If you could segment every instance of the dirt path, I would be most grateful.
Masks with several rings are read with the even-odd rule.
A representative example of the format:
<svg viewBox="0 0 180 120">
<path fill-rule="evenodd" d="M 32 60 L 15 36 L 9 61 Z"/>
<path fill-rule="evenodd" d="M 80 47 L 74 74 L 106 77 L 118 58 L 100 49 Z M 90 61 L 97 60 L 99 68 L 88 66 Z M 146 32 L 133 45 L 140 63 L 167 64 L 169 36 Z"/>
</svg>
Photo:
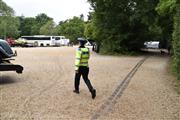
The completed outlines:
<svg viewBox="0 0 180 120">
<path fill-rule="evenodd" d="M 121 83 L 126 76 L 132 69 L 143 57 L 122 57 L 102 56 L 92 53 L 90 61 L 90 79 L 97 91 L 97 96 L 95 100 L 92 100 L 87 88 L 82 79 L 80 87 L 80 95 L 77 95 L 72 92 L 74 80 L 74 57 L 75 47 L 62 47 L 58 48 L 16 48 L 18 52 L 18 56 L 16 59 L 15 63 L 21 63 L 25 69 L 22 75 L 18 75 L 13 72 L 6 72 L 0 73 L 0 120 L 7 120 L 11 119 L 16 120 L 29 120 L 33 119 L 38 120 L 48 120 L 71 119 L 91 119 L 95 113 L 116 89 L 118 84 Z M 152 119 L 169 119 L 178 120 L 179 118 L 178 113 L 180 109 L 180 97 L 176 94 L 171 86 L 171 80 L 175 79 L 169 75 L 166 70 L 168 59 L 159 57 L 151 57 L 141 66 L 135 75 L 131 80 L 129 85 L 125 90 L 122 96 L 117 99 L 117 103 L 113 106 L 110 112 L 100 116 L 98 119 Z"/>
</svg>

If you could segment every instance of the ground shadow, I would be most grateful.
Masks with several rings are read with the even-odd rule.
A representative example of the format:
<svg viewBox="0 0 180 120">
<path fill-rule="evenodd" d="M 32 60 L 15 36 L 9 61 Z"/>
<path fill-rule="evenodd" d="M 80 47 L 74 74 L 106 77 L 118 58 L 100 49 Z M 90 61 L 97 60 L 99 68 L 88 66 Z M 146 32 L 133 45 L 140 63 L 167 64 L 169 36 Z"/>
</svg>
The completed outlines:
<svg viewBox="0 0 180 120">
<path fill-rule="evenodd" d="M 152 56 L 165 57 L 170 57 L 171 56 L 168 52 L 167 50 L 155 49 L 142 49 L 141 51 L 142 55 Z"/>
<path fill-rule="evenodd" d="M 12 84 L 18 82 L 11 76 L 0 76 L 0 85 Z"/>
</svg>

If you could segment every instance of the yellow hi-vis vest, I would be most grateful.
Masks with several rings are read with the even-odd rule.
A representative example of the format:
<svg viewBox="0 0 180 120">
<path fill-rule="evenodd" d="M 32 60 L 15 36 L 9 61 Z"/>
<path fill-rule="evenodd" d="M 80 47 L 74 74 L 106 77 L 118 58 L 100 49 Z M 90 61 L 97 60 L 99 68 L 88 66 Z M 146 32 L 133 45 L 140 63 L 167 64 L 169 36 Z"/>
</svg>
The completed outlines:
<svg viewBox="0 0 180 120">
<path fill-rule="evenodd" d="M 75 66 L 75 70 L 78 70 L 80 66 L 84 66 L 88 67 L 88 61 L 90 56 L 89 49 L 90 48 L 77 48 L 76 53 Z"/>
</svg>

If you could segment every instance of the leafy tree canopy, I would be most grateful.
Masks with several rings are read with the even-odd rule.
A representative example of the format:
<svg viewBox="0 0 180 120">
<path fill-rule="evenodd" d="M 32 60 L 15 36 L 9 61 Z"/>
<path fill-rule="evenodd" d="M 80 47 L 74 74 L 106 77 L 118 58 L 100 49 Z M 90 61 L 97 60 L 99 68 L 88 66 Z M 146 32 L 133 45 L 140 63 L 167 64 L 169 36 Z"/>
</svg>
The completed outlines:
<svg viewBox="0 0 180 120">
<path fill-rule="evenodd" d="M 159 28 L 157 27 L 153 30 L 151 26 L 155 26 L 154 24 L 156 20 L 157 12 L 155 11 L 155 7 L 158 3 L 158 1 L 154 0 L 149 1 L 145 0 L 117 0 L 119 1 L 111 0 L 89 0 L 90 3 L 94 10 L 93 21 L 92 19 L 94 26 L 94 31 L 95 39 L 101 43 L 103 52 L 116 53 L 124 53 L 130 51 L 137 51 L 141 48 L 143 47 L 144 41 L 154 39 L 153 32 L 160 32 Z"/>
<path fill-rule="evenodd" d="M 170 14 L 174 12 L 175 10 L 176 0 L 160 0 L 160 1 L 156 9 L 157 10 L 159 14 L 164 15 Z"/>
<path fill-rule="evenodd" d="M 10 7 L 4 2 L 1 0 L 0 1 L 0 16 L 13 16 L 14 14 L 14 10 Z"/>
<path fill-rule="evenodd" d="M 13 18 L 14 12 L 15 11 L 4 2 L 1 0 L 0 1 L 0 38 L 2 38 L 6 39 L 8 37 L 17 37 L 19 34 L 18 28 L 19 26 L 19 20 L 14 17 Z"/>
<path fill-rule="evenodd" d="M 26 17 L 26 18 L 22 16 L 20 17 L 18 17 L 20 22 L 20 28 L 19 26 L 20 36 L 27 35 L 33 35 L 33 26 L 37 25 L 36 24 L 35 18 L 31 17 Z"/>
<path fill-rule="evenodd" d="M 61 24 L 57 26 L 58 34 L 60 35 L 64 35 L 72 41 L 76 43 L 77 43 L 77 38 L 80 37 L 84 37 L 84 29 L 85 25 L 84 27 L 84 22 L 81 18 L 77 17 L 73 17 L 73 18 L 68 20 L 64 22 L 61 22 Z"/>
<path fill-rule="evenodd" d="M 56 34 L 55 31 L 55 23 L 51 20 L 49 21 L 40 28 L 40 34 L 45 35 L 55 35 Z"/>
</svg>

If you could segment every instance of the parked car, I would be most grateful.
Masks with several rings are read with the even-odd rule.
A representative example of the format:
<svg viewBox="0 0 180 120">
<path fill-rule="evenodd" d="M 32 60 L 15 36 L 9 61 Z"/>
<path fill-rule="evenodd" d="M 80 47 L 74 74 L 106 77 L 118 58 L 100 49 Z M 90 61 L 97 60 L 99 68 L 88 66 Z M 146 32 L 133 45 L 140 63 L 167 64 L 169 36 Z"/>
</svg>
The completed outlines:
<svg viewBox="0 0 180 120">
<path fill-rule="evenodd" d="M 20 38 L 16 40 L 15 41 L 15 46 L 26 47 L 27 45 L 27 41 L 24 39 Z"/>
<path fill-rule="evenodd" d="M 7 40 L 6 40 L 11 47 L 14 47 L 16 44 L 15 40 L 12 38 L 7 38 Z"/>
<path fill-rule="evenodd" d="M 14 53 L 6 40 L 4 40 L 0 39 L 0 71 L 16 71 L 18 73 L 22 73 L 23 69 L 24 68 L 20 65 L 13 64 L 9 61 L 13 60 L 12 57 L 14 57 L 18 54 L 16 52 Z"/>
</svg>

